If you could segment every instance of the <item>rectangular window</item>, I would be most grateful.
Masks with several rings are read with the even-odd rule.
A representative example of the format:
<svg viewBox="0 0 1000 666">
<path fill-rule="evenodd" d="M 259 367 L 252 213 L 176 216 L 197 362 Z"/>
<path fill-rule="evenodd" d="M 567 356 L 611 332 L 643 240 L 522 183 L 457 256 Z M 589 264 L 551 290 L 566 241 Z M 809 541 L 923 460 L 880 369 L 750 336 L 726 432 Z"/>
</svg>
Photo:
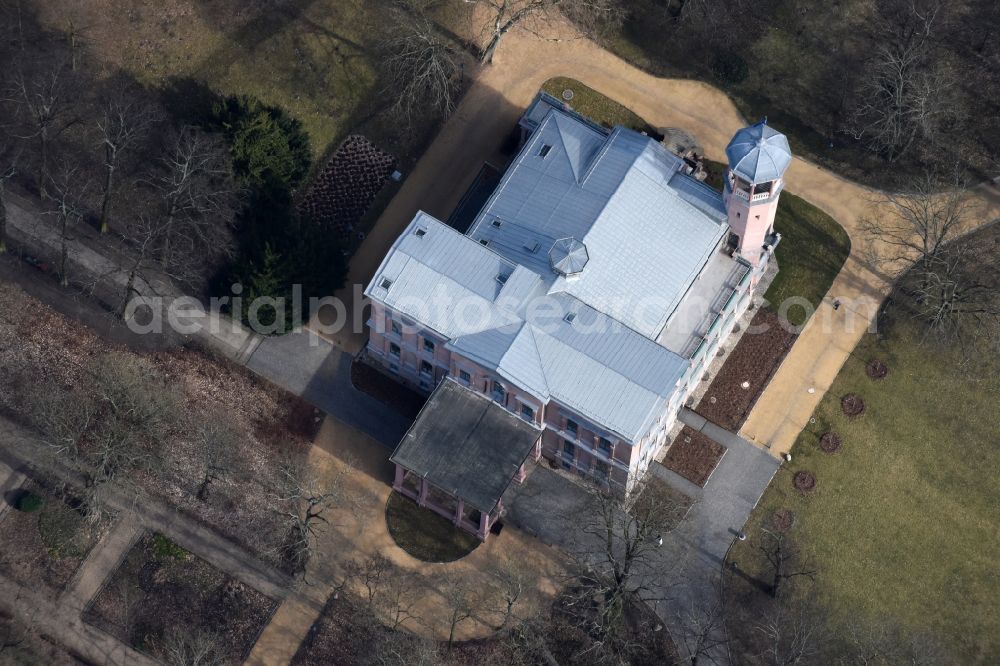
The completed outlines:
<svg viewBox="0 0 1000 666">
<path fill-rule="evenodd" d="M 501 383 L 497 381 L 493 381 L 493 385 L 492 394 L 495 401 L 505 405 L 506 392 L 505 388 Z"/>
<path fill-rule="evenodd" d="M 435 346 L 434 342 L 424 337 L 423 342 L 423 348 L 425 352 L 433 354 L 435 351 Z"/>
<path fill-rule="evenodd" d="M 420 361 L 420 373 L 423 375 L 427 375 L 429 376 L 433 374 L 433 370 L 432 366 L 429 362 L 425 361 Z"/>
<path fill-rule="evenodd" d="M 569 460 L 573 460 L 575 456 L 575 445 L 571 442 L 565 439 L 563 447 L 563 457 Z"/>
<path fill-rule="evenodd" d="M 609 477 L 609 468 L 608 464 L 601 461 L 596 461 L 594 472 L 594 476 L 598 479 L 604 482 L 607 482 Z"/>
<path fill-rule="evenodd" d="M 598 446 L 599 450 L 609 457 L 612 455 L 612 446 L 611 442 L 607 439 L 603 437 L 598 437 Z"/>
<path fill-rule="evenodd" d="M 567 432 L 571 433 L 574 437 L 578 436 L 578 424 L 574 421 L 567 418 L 566 427 Z"/>
<path fill-rule="evenodd" d="M 401 324 L 393 319 L 391 322 L 391 333 L 396 336 L 401 336 Z"/>
<path fill-rule="evenodd" d="M 390 343 L 390 355 L 398 359 L 400 356 L 401 351 L 400 346 L 394 343 Z"/>
<path fill-rule="evenodd" d="M 528 421 L 534 421 L 534 412 L 533 408 L 527 405 L 522 403 L 520 409 L 520 413 L 523 418 Z"/>
<path fill-rule="evenodd" d="M 464 370 L 459 370 L 459 379 L 463 384 L 468 385 L 471 383 L 471 374 Z"/>
</svg>

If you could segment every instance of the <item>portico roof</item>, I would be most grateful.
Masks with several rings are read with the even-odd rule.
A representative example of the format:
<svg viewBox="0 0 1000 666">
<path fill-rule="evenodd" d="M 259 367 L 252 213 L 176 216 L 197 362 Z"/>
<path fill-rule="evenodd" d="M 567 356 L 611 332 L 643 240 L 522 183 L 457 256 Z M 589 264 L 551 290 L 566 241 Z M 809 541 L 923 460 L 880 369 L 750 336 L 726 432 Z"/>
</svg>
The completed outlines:
<svg viewBox="0 0 1000 666">
<path fill-rule="evenodd" d="M 393 462 L 418 475 L 437 488 L 463 501 L 467 505 L 485 513 L 492 511 L 541 435 L 541 429 L 511 413 L 498 404 L 467 388 L 450 378 L 446 378 L 435 390 L 390 458 Z"/>
</svg>

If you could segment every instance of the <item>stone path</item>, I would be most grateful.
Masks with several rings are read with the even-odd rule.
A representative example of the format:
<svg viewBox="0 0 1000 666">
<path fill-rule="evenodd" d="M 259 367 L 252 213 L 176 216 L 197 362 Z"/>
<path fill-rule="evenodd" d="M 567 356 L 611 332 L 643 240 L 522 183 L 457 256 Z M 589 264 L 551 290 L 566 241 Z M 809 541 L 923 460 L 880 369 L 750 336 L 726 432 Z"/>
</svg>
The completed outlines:
<svg viewBox="0 0 1000 666">
<path fill-rule="evenodd" d="M 128 552 L 143 533 L 141 525 L 133 514 L 126 514 L 119 517 L 110 532 L 94 546 L 60 599 L 61 603 L 82 612 L 101 589 L 108 578 L 117 568 Z"/>
</svg>

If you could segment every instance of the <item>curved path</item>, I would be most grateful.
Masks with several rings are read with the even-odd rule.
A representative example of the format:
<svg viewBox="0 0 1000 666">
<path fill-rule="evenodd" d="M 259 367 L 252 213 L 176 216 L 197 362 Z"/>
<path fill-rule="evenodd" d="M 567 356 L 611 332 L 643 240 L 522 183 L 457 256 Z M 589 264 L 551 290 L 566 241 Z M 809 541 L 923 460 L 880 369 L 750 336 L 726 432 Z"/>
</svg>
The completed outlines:
<svg viewBox="0 0 1000 666">
<path fill-rule="evenodd" d="M 367 283 L 390 246 L 419 208 L 445 220 L 477 173 L 483 161 L 489 159 L 543 83 L 554 76 L 569 76 L 620 102 L 657 127 L 682 127 L 695 135 L 710 157 L 721 159 L 729 139 L 745 122 L 729 98 L 722 91 L 701 82 L 658 78 L 640 70 L 588 40 L 541 41 L 526 33 L 510 33 L 498 52 L 494 65 L 483 70 L 451 119 L 415 167 L 353 259 L 347 285 Z M 851 253 L 816 315 L 812 318 L 751 413 L 740 434 L 779 455 L 789 449 L 874 316 L 891 283 L 889 277 L 879 274 L 862 258 L 869 256 L 869 244 L 859 230 L 859 219 L 872 212 L 873 191 L 797 157 L 786 172 L 786 187 L 826 211 L 844 227 L 852 241 Z M 990 183 L 974 191 L 983 206 L 982 221 L 1000 216 L 1000 191 Z M 333 335 L 335 344 L 353 353 L 364 344 L 363 331 Z M 337 294 L 351 304 L 351 288 Z M 846 306 L 833 311 L 832 299 L 840 299 Z"/>
</svg>

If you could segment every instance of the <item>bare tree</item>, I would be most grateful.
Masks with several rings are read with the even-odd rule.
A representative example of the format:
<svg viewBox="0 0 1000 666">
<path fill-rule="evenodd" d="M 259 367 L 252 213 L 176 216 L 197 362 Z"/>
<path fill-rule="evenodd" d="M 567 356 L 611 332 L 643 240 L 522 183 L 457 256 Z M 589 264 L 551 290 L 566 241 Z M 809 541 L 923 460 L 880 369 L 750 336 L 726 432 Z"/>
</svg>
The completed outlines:
<svg viewBox="0 0 1000 666">
<path fill-rule="evenodd" d="M 97 124 L 104 151 L 104 182 L 101 207 L 100 224 L 101 233 L 107 233 L 117 184 L 116 177 L 122 159 L 139 145 L 150 128 L 157 120 L 153 107 L 145 101 L 140 90 L 133 84 L 120 77 L 113 81 L 101 99 L 100 114 Z"/>
<path fill-rule="evenodd" d="M 768 664 L 775 666 L 794 666 L 801 663 L 808 663 L 810 659 L 820 653 L 828 637 L 826 619 L 816 608 L 802 607 L 788 607 L 775 603 L 755 624 L 754 629 L 764 642 L 764 650 L 760 657 Z"/>
<path fill-rule="evenodd" d="M 14 70 L 5 98 L 14 103 L 25 128 L 25 133 L 20 138 L 37 140 L 39 166 L 36 175 L 36 183 L 41 196 L 45 198 L 50 180 L 49 162 L 52 143 L 75 119 L 76 101 L 74 97 L 74 87 L 71 73 L 67 72 L 65 64 L 57 59 L 46 59 L 32 64 L 35 68 L 30 72 L 26 72 L 26 64 L 22 61 Z"/>
<path fill-rule="evenodd" d="M 69 285 L 68 266 L 69 243 L 73 240 L 69 232 L 80 222 L 84 214 L 83 199 L 89 185 L 78 168 L 66 165 L 58 170 L 56 175 L 52 178 L 50 187 L 47 191 L 47 198 L 53 208 L 48 212 L 56 218 L 60 241 L 59 273 L 61 286 L 65 287 Z"/>
<path fill-rule="evenodd" d="M 191 425 L 196 450 L 200 457 L 202 475 L 196 496 L 199 501 L 205 501 L 208 497 L 210 485 L 236 470 L 240 464 L 238 453 L 241 442 L 246 438 L 229 421 L 223 412 L 219 411 L 206 414 L 199 414 Z"/>
<path fill-rule="evenodd" d="M 487 64 L 492 63 L 493 57 L 503 38 L 514 28 L 519 27 L 540 35 L 555 12 L 560 11 L 574 23 L 583 33 L 594 33 L 620 24 L 623 14 L 620 4 L 612 0 L 465 0 L 482 6 L 485 18 L 482 33 L 485 44 L 481 53 L 481 62 Z"/>
<path fill-rule="evenodd" d="M 679 629 L 676 635 L 683 644 L 693 666 L 703 660 L 712 663 L 725 663 L 724 659 L 720 660 L 716 657 L 726 655 L 726 649 L 730 641 L 726 621 L 725 598 L 720 584 L 719 591 L 706 598 L 693 600 L 689 608 L 678 612 L 676 625 Z"/>
<path fill-rule="evenodd" d="M 688 509 L 661 481 L 649 477 L 635 484 L 633 492 L 624 497 L 615 492 L 596 487 L 591 492 L 590 503 L 582 519 L 582 542 L 576 546 L 574 557 L 577 561 L 581 583 L 580 598 L 571 606 L 579 612 L 578 621 L 590 625 L 585 628 L 591 635 L 612 640 L 621 633 L 629 604 L 635 601 L 653 601 L 663 592 L 650 586 L 650 575 L 659 564 L 657 556 L 662 539 L 680 525 Z M 601 598 L 595 613 L 591 610 L 593 598 Z"/>
<path fill-rule="evenodd" d="M 0 255 L 7 251 L 6 240 L 7 208 L 6 199 L 6 190 L 7 184 L 17 173 L 17 168 L 18 156 L 5 144 L 0 145 Z"/>
<path fill-rule="evenodd" d="M 400 631 L 380 632 L 379 639 L 372 646 L 365 663 L 371 666 L 437 666 L 441 661 L 436 641 Z"/>
<path fill-rule="evenodd" d="M 347 563 L 346 568 L 349 577 L 357 580 L 365 588 L 368 607 L 372 609 L 386 579 L 390 576 L 394 565 L 388 558 L 381 553 L 377 552 L 366 558 L 353 560 Z"/>
<path fill-rule="evenodd" d="M 853 134 L 892 163 L 905 154 L 919 137 L 934 142 L 938 132 L 938 124 L 946 114 L 955 112 L 953 93 L 957 87 L 955 74 L 945 61 L 934 57 L 933 43 L 941 24 L 942 0 L 892 0 L 877 4 L 875 23 L 875 47 L 858 92 L 859 103 L 855 109 Z"/>
<path fill-rule="evenodd" d="M 817 572 L 812 567 L 800 565 L 798 550 L 788 536 L 783 532 L 761 529 L 765 543 L 761 545 L 760 549 L 769 564 L 772 577 L 769 593 L 773 598 L 778 598 L 784 582 L 797 577 L 806 577 L 812 580 Z"/>
<path fill-rule="evenodd" d="M 235 186 L 232 179 L 228 152 L 220 138 L 190 127 L 184 127 L 169 138 L 166 152 L 148 181 L 159 194 L 162 206 L 160 246 L 158 250 L 161 267 L 169 271 L 194 256 L 202 265 L 208 257 L 230 256 L 233 248 L 232 224 L 235 207 Z"/>
<path fill-rule="evenodd" d="M 410 125 L 415 115 L 439 117 L 446 117 L 454 110 L 460 64 L 459 55 L 452 45 L 441 33 L 434 22 L 424 15 L 397 9 L 393 14 L 393 24 L 381 46 L 385 54 L 382 61 L 389 81 L 383 92 L 396 100 L 390 109 Z"/>
<path fill-rule="evenodd" d="M 392 566 L 382 582 L 382 589 L 375 602 L 375 609 L 381 619 L 390 629 L 397 631 L 404 622 L 418 617 L 412 612 L 423 592 L 417 574 L 396 566 Z"/>
<path fill-rule="evenodd" d="M 280 463 L 280 485 L 271 496 L 275 511 L 284 518 L 289 534 L 285 549 L 285 557 L 293 573 L 297 575 L 304 575 L 310 558 L 314 551 L 317 539 L 329 521 L 324 515 L 331 507 L 344 499 L 337 479 L 323 480 L 310 469 L 304 459 L 291 458 Z"/>
<path fill-rule="evenodd" d="M 522 598 L 534 581 L 533 577 L 521 560 L 509 556 L 502 559 L 490 572 L 502 602 L 503 606 L 501 610 L 504 619 L 498 630 L 505 629 L 514 615 L 514 609 L 520 602 Z"/>
<path fill-rule="evenodd" d="M 483 604 L 478 584 L 469 577 L 459 572 L 446 572 L 438 578 L 437 589 L 445 601 L 448 612 L 447 619 L 449 627 L 448 644 L 449 651 L 454 643 L 456 630 L 462 623 L 474 617 Z"/>
<path fill-rule="evenodd" d="M 230 662 L 223 652 L 223 646 L 219 635 L 198 627 L 190 629 L 174 626 L 166 631 L 164 636 L 154 648 L 162 662 L 168 666 L 221 666 Z"/>
</svg>

